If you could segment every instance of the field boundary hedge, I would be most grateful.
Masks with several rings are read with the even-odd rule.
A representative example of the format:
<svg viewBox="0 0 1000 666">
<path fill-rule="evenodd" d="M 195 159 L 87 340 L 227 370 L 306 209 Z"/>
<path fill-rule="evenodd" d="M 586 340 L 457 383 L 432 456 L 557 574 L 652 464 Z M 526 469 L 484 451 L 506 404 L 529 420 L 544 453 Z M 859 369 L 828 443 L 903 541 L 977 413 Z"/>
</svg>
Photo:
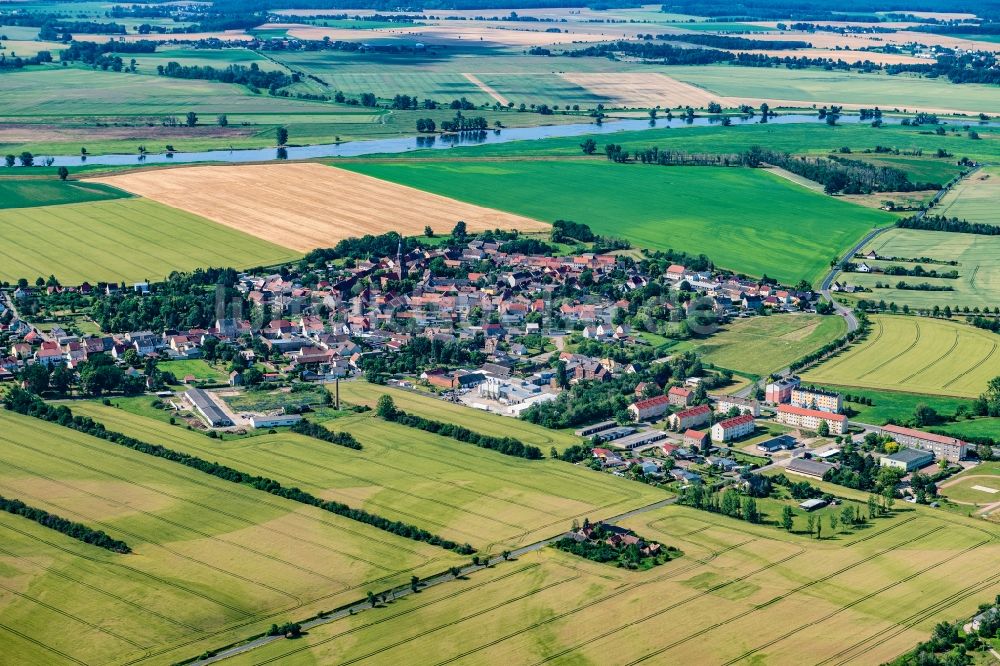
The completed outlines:
<svg viewBox="0 0 1000 666">
<path fill-rule="evenodd" d="M 397 521 L 334 501 L 324 500 L 295 487 L 287 488 L 274 479 L 246 473 L 224 465 L 133 438 L 122 433 L 108 430 L 103 424 L 88 417 L 74 416 L 69 408 L 64 405 L 53 407 L 37 396 L 20 388 L 15 388 L 7 394 L 4 403 L 8 410 L 62 426 L 145 454 L 175 462 L 227 481 L 250 486 L 273 495 L 318 508 L 399 536 L 437 546 L 463 554 L 470 554 L 476 551 L 470 544 L 460 544 L 413 525 Z"/>
<path fill-rule="evenodd" d="M 50 513 L 42 509 L 30 506 L 19 500 L 0 496 L 0 510 L 29 519 L 43 526 L 85 543 L 106 549 L 116 553 L 125 554 L 132 553 L 131 549 L 126 542 L 114 539 L 104 532 Z"/>
</svg>

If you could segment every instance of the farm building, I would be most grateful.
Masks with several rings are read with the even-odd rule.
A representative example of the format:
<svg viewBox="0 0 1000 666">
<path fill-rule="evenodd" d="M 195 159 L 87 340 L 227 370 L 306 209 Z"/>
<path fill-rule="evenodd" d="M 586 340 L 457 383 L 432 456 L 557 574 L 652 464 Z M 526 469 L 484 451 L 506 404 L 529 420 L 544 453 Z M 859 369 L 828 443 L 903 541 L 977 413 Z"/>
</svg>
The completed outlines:
<svg viewBox="0 0 1000 666">
<path fill-rule="evenodd" d="M 183 394 L 184 401 L 190 405 L 194 411 L 204 418 L 210 427 L 225 427 L 232 426 L 233 422 L 230 418 L 212 399 L 207 392 L 201 389 L 191 389 Z"/>
<path fill-rule="evenodd" d="M 251 424 L 255 429 L 277 427 L 290 426 L 302 420 L 302 416 L 295 414 L 280 414 L 282 415 L 267 416 L 255 415 L 250 418 Z"/>
<path fill-rule="evenodd" d="M 671 427 L 675 430 L 685 430 L 700 425 L 709 421 L 713 410 L 707 405 L 699 405 L 694 407 L 675 413 L 670 416 L 668 421 Z"/>
<path fill-rule="evenodd" d="M 834 465 L 803 458 L 794 458 L 785 469 L 790 473 L 819 479 L 823 478 L 827 471 L 834 469 Z"/>
<path fill-rule="evenodd" d="M 723 395 L 710 395 L 709 397 L 715 401 L 715 406 L 716 412 L 723 414 L 727 413 L 734 408 L 738 408 L 741 414 L 749 414 L 755 417 L 760 417 L 760 405 L 758 401 L 737 396 Z"/>
<path fill-rule="evenodd" d="M 812 498 L 804 501 L 799 504 L 799 508 L 809 512 L 825 507 L 828 503 L 827 501 L 820 498 Z"/>
<path fill-rule="evenodd" d="M 798 387 L 791 390 L 790 403 L 795 406 L 810 409 L 834 413 L 840 413 L 843 409 L 842 397 L 839 393 L 833 392 L 828 392 L 813 388 L 806 388 Z"/>
<path fill-rule="evenodd" d="M 755 428 L 755 423 L 753 415 L 748 413 L 720 421 L 716 423 L 712 426 L 711 433 L 712 440 L 716 442 L 725 442 L 745 436 L 753 432 Z"/>
<path fill-rule="evenodd" d="M 935 456 L 952 462 L 956 462 L 965 458 L 968 444 L 962 440 L 954 437 L 929 433 L 914 429 L 893 425 L 886 425 L 881 428 L 881 434 L 889 436 L 895 441 L 904 446 L 932 452 Z"/>
<path fill-rule="evenodd" d="M 847 416 L 790 405 L 781 404 L 777 407 L 776 420 L 780 423 L 809 430 L 818 430 L 820 423 L 826 421 L 830 434 L 842 434 L 847 431 L 848 425 Z"/>
<path fill-rule="evenodd" d="M 657 396 L 652 398 L 641 400 L 629 406 L 628 410 L 632 415 L 634 420 L 639 421 L 653 419 L 663 415 L 671 405 L 669 396 Z"/>
<path fill-rule="evenodd" d="M 934 454 L 928 451 L 908 448 L 904 448 L 893 454 L 882 457 L 879 461 L 880 465 L 887 467 L 894 467 L 909 472 L 919 469 L 933 462 L 934 458 Z"/>
</svg>

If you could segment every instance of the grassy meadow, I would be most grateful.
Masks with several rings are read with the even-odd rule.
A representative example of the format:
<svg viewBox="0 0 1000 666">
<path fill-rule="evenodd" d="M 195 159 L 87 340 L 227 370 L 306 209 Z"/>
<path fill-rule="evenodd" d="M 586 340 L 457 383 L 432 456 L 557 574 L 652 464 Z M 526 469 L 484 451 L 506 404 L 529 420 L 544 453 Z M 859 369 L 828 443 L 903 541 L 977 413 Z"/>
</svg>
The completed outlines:
<svg viewBox="0 0 1000 666">
<path fill-rule="evenodd" d="M 717 265 L 753 275 L 766 274 L 789 284 L 804 279 L 814 283 L 824 274 L 835 249 L 849 244 L 874 227 L 892 222 L 893 215 L 844 203 L 808 190 L 762 170 L 692 167 L 668 167 L 616 164 L 601 160 L 457 163 L 440 162 L 341 162 L 338 166 L 427 191 L 545 221 L 568 219 L 588 224 L 596 233 L 624 238 L 641 247 L 678 250 L 707 254 Z"/>
<path fill-rule="evenodd" d="M 995 334 L 957 322 L 919 317 L 879 315 L 872 317 L 872 330 L 866 338 L 838 355 L 803 374 L 805 381 L 851 387 L 891 390 L 955 397 L 974 398 L 985 390 L 987 381 L 1000 374 L 1000 339 Z"/>
<path fill-rule="evenodd" d="M 129 197 L 128 193 L 103 184 L 68 181 L 25 179 L 0 179 L 0 209 L 20 208 L 90 202 Z"/>
<path fill-rule="evenodd" d="M 64 428 L 4 411 L 0 413 L 0 493 L 97 529 L 127 542 L 134 552 L 123 556 L 80 542 L 18 516 L 0 513 L 0 568 L 5 590 L 0 606 L 5 661 L 13 663 L 172 663 L 278 624 L 364 597 L 366 588 L 382 589 L 445 569 L 461 559 L 445 550 L 405 539 L 338 516 L 219 479 Z"/>
<path fill-rule="evenodd" d="M 950 217 L 956 217 L 970 221 L 996 225 L 1000 225 L 1000 175 L 1000 168 L 987 166 L 961 182 L 944 196 L 936 213 Z"/>
<path fill-rule="evenodd" d="M 356 451 L 286 432 L 241 439 L 212 440 L 201 434 L 96 403 L 77 403 L 73 410 L 103 422 L 108 428 L 247 471 L 277 479 L 281 483 L 415 525 L 460 542 L 468 542 L 481 551 L 497 552 L 552 535 L 575 519 L 608 517 L 666 498 L 662 491 L 554 460 L 526 461 L 378 419 L 370 414 L 340 417 L 326 425 L 333 430 L 351 432 L 365 448 Z"/>
<path fill-rule="evenodd" d="M 1000 577 L 988 563 L 999 554 L 991 530 L 963 518 L 944 518 L 924 509 L 899 509 L 893 517 L 875 519 L 865 529 L 825 531 L 822 541 L 783 532 L 772 526 L 754 526 L 712 514 L 671 506 L 634 517 L 623 523 L 644 536 L 683 549 L 685 556 L 646 572 L 631 572 L 587 561 L 549 549 L 473 575 L 464 580 L 400 599 L 381 609 L 314 628 L 300 641 L 280 641 L 231 661 L 236 664 L 390 663 L 401 660 L 409 664 L 470 663 L 801 663 L 804 640 L 814 663 L 882 663 L 923 640 L 941 618 L 964 617 L 995 592 Z M 796 531 L 805 529 L 802 512 L 797 510 Z"/>
<path fill-rule="evenodd" d="M 65 284 L 78 284 L 83 281 L 135 281 L 164 279 L 170 272 L 208 266 L 229 266 L 239 268 L 277 263 L 294 259 L 297 253 L 185 212 L 144 199 L 131 198 L 78 204 L 0 210 L 0 279 L 11 281 L 53 274 Z"/>
<path fill-rule="evenodd" d="M 842 274 L 841 278 L 850 284 L 864 286 L 873 290 L 869 293 L 857 294 L 860 298 L 905 304 L 913 308 L 926 308 L 950 306 L 954 310 L 958 307 L 992 307 L 1000 303 L 1000 236 L 903 229 L 892 229 L 876 237 L 862 249 L 863 254 L 873 249 L 881 256 L 917 259 L 925 257 L 945 262 L 957 260 L 958 265 L 934 264 L 920 264 L 927 270 L 933 269 L 944 272 L 957 269 L 959 275 L 957 279 L 915 277 L 857 273 Z M 952 286 L 952 291 L 899 290 L 893 286 L 901 280 L 909 284 L 928 283 L 941 286 Z M 881 267 L 892 266 L 915 267 L 918 263 L 864 260 L 870 265 Z M 878 281 L 890 287 L 874 287 Z"/>
<path fill-rule="evenodd" d="M 670 353 L 692 350 L 698 352 L 704 360 L 717 366 L 760 376 L 764 376 L 787 367 L 790 363 L 834 340 L 846 332 L 846 325 L 841 317 L 801 314 L 783 315 L 735 319 L 721 327 L 720 331 L 708 337 L 685 341 L 670 348 Z"/>
</svg>

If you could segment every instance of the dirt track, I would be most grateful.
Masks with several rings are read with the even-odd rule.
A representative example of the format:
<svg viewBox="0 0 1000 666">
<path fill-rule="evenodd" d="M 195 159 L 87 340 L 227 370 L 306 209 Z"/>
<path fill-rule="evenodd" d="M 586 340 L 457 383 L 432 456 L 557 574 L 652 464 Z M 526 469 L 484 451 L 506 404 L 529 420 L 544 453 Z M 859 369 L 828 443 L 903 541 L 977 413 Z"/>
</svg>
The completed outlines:
<svg viewBox="0 0 1000 666">
<path fill-rule="evenodd" d="M 499 228 L 537 231 L 549 229 L 547 225 L 532 219 L 465 203 L 334 167 L 313 163 L 189 167 L 138 172 L 92 179 L 204 217 L 282 246 L 304 252 L 321 247 L 332 247 L 340 239 L 395 231 L 407 235 L 420 235 L 427 224 L 439 232 L 448 232 L 458 220 L 464 220 L 470 232 Z"/>
</svg>

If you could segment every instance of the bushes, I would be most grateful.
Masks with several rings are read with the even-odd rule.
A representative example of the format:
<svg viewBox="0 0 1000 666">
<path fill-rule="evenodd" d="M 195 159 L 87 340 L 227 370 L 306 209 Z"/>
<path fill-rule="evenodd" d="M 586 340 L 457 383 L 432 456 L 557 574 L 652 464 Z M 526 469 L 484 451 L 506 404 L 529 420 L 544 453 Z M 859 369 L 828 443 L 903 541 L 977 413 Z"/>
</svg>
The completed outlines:
<svg viewBox="0 0 1000 666">
<path fill-rule="evenodd" d="M 158 445 L 150 444 L 117 432 L 107 430 L 104 425 L 88 417 L 74 416 L 69 408 L 64 405 L 53 407 L 34 395 L 22 389 L 15 388 L 8 392 L 4 402 L 7 409 L 66 427 L 131 449 L 149 455 L 175 462 L 233 483 L 244 484 L 282 498 L 305 504 L 363 523 L 390 533 L 417 541 L 425 542 L 466 555 L 476 551 L 468 544 L 459 544 L 412 525 L 353 508 L 340 502 L 323 500 L 297 488 L 285 488 L 276 480 L 247 473 Z"/>
<path fill-rule="evenodd" d="M 319 425 L 303 419 L 291 426 L 291 431 L 337 445 L 356 450 L 362 450 L 362 445 L 351 433 L 343 432 L 333 432 Z"/>
<path fill-rule="evenodd" d="M 531 446 L 509 437 L 497 437 L 475 432 L 461 426 L 416 416 L 396 409 L 391 397 L 384 395 L 379 399 L 376 411 L 377 415 L 385 420 L 451 438 L 483 448 L 493 450 L 506 455 L 534 460 L 542 458 L 542 451 L 537 447 Z"/>
<path fill-rule="evenodd" d="M 93 529 L 87 526 L 49 513 L 41 509 L 32 507 L 17 499 L 10 499 L 0 496 L 0 510 L 32 520 L 47 528 L 57 531 L 80 541 L 118 553 L 125 554 L 132 552 L 130 547 L 123 541 L 113 539 L 103 531 Z"/>
</svg>

